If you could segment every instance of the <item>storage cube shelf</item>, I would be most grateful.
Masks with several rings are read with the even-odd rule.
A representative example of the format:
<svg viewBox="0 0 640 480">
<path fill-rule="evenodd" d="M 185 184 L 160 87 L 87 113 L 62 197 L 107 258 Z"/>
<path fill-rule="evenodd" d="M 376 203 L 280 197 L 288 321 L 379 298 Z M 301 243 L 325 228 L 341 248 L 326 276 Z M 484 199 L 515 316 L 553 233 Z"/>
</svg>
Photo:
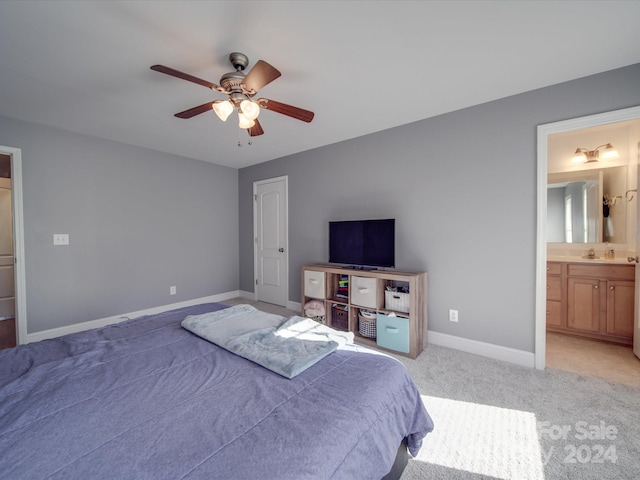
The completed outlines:
<svg viewBox="0 0 640 480">
<path fill-rule="evenodd" d="M 398 353 L 414 358 L 418 356 L 427 345 L 426 273 L 391 270 L 358 270 L 326 264 L 303 265 L 301 274 L 302 288 L 302 306 L 311 300 L 324 301 L 326 316 L 325 323 L 333 328 L 353 332 L 357 343 Z M 386 287 L 397 287 L 401 285 L 406 287 L 408 292 L 388 292 Z M 363 318 L 361 311 L 367 311 L 375 314 L 375 318 Z"/>
</svg>

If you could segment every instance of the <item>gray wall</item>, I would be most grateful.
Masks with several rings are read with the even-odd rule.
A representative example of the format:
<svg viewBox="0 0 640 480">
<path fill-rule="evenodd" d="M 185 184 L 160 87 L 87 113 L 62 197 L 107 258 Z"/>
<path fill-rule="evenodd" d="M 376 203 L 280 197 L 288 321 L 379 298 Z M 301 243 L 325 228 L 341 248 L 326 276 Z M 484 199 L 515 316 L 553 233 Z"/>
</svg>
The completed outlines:
<svg viewBox="0 0 640 480">
<path fill-rule="evenodd" d="M 327 224 L 328 220 L 395 217 L 397 221 L 397 268 L 428 271 L 428 310 L 430 330 L 530 352 L 534 351 L 535 258 L 536 232 L 536 127 L 541 124 L 640 105 L 640 63 L 632 66 L 506 98 L 359 138 L 305 152 L 239 170 L 240 289 L 253 292 L 252 209 L 251 195 L 253 181 L 283 175 L 289 175 L 289 206 L 290 300 L 300 302 L 299 272 L 302 264 L 327 261 Z M 459 309 L 459 324 L 448 322 L 448 308 Z"/>
<path fill-rule="evenodd" d="M 237 198 L 237 170 L 207 163 L 0 117 L 0 145 L 22 148 L 24 220 L 28 333 L 35 332 L 138 310 L 236 290 L 238 286 L 238 210 L 231 198 Z M 69 233 L 71 245 L 53 247 L 52 233 Z M 178 293 L 170 297 L 168 288 L 174 284 Z"/>
</svg>

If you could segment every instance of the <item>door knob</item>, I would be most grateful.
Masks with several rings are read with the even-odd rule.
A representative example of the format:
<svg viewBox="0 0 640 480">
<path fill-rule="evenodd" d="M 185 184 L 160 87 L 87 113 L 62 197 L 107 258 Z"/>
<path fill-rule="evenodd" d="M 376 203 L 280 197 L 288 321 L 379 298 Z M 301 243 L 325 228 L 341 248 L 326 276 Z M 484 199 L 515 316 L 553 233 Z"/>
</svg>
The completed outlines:
<svg viewBox="0 0 640 480">
<path fill-rule="evenodd" d="M 282 247 L 277 250 L 281 253 L 285 252 L 284 251 L 284 247 L 283 249 Z"/>
</svg>

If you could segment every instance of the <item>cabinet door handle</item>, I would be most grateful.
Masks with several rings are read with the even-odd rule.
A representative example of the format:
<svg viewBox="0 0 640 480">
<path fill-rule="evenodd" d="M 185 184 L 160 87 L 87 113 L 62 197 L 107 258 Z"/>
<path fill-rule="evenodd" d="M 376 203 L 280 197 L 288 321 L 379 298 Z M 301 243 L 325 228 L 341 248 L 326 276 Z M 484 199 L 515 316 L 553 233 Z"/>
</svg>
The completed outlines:
<svg viewBox="0 0 640 480">
<path fill-rule="evenodd" d="M 609 288 L 610 290 L 614 290 L 616 288 L 614 286 L 610 286 Z"/>
<path fill-rule="evenodd" d="M 597 289 L 599 288 L 598 285 L 594 285 L 594 288 Z"/>
</svg>

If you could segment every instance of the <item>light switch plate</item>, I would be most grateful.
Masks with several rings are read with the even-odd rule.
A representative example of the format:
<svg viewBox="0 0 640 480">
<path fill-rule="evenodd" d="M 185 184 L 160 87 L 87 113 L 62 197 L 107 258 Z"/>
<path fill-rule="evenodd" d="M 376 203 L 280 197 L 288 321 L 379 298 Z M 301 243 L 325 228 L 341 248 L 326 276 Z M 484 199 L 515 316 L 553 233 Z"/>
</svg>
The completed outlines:
<svg viewBox="0 0 640 480">
<path fill-rule="evenodd" d="M 53 234 L 53 245 L 69 245 L 69 234 Z"/>
</svg>

